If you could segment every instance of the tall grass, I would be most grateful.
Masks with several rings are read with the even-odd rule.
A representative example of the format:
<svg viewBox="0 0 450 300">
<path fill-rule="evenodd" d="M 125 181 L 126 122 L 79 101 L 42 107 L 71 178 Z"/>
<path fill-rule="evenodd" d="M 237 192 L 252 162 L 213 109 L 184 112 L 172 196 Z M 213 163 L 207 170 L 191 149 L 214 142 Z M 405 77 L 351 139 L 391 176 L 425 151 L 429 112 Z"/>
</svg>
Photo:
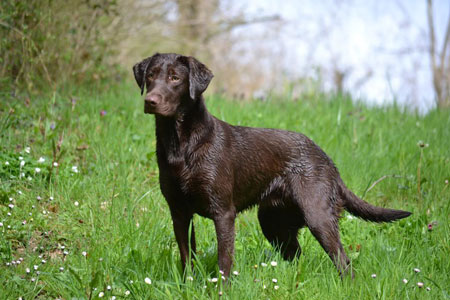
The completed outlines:
<svg viewBox="0 0 450 300">
<path fill-rule="evenodd" d="M 342 240 L 356 273 L 355 279 L 340 279 L 330 260 L 306 228 L 300 232 L 299 241 L 303 251 L 301 258 L 291 263 L 282 260 L 278 252 L 273 250 L 261 233 L 254 208 L 237 217 L 236 255 L 230 284 L 222 285 L 217 265 L 215 232 L 211 220 L 195 217 L 198 251 L 193 270 L 183 277 L 168 208 L 158 186 L 158 170 L 155 159 L 154 117 L 143 113 L 143 105 L 136 87 L 125 84 L 116 89 L 99 92 L 80 90 L 69 97 L 57 93 L 29 103 L 3 101 L 0 116 L 0 223 L 0 299 L 100 298 L 161 299 L 219 299 L 253 299 L 394 299 L 449 298 L 449 244 L 450 115 L 448 111 L 433 111 L 425 116 L 406 113 L 399 107 L 370 108 L 341 97 L 328 101 L 318 98 L 301 101 L 269 100 L 265 102 L 236 102 L 214 97 L 207 98 L 207 105 L 213 114 L 229 123 L 250 126 L 278 128 L 303 132 L 323 148 L 335 162 L 344 180 L 353 191 L 373 204 L 413 211 L 412 217 L 390 224 L 367 223 L 344 213 L 340 223 Z M 145 278 L 151 279 L 151 284 L 145 283 Z"/>
</svg>

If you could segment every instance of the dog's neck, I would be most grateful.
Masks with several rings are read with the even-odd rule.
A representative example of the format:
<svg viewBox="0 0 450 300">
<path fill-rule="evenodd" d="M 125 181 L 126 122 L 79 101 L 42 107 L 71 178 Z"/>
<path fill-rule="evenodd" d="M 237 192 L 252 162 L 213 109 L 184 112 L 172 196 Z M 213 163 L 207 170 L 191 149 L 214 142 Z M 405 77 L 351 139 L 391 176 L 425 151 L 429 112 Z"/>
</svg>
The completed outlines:
<svg viewBox="0 0 450 300">
<path fill-rule="evenodd" d="M 214 126 L 213 118 L 207 109 L 202 96 L 201 95 L 189 109 L 178 113 L 173 117 L 166 117 L 158 115 L 155 115 L 157 146 L 158 152 L 164 152 L 168 155 L 172 155 L 179 156 L 179 155 L 189 153 L 193 147 L 203 140 L 203 136 L 208 134 L 211 130 L 211 126 Z"/>
</svg>

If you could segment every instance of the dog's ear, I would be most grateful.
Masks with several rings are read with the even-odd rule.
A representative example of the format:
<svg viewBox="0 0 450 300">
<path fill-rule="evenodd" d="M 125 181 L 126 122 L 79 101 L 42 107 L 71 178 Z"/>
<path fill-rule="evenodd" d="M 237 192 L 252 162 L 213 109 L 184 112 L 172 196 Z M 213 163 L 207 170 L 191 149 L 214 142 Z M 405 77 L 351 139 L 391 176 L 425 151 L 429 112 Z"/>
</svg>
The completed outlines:
<svg viewBox="0 0 450 300">
<path fill-rule="evenodd" d="M 153 58 L 160 55 L 161 54 L 157 53 L 152 56 L 147 58 L 140 62 L 135 64 L 133 67 L 134 76 L 139 87 L 140 87 L 141 91 L 141 95 L 143 94 L 145 86 L 145 79 L 147 74 L 147 70 Z"/>
<path fill-rule="evenodd" d="M 189 86 L 190 96 L 192 99 L 196 99 L 205 91 L 209 84 L 213 76 L 212 72 L 203 64 L 193 57 L 188 57 L 189 71 Z"/>
</svg>

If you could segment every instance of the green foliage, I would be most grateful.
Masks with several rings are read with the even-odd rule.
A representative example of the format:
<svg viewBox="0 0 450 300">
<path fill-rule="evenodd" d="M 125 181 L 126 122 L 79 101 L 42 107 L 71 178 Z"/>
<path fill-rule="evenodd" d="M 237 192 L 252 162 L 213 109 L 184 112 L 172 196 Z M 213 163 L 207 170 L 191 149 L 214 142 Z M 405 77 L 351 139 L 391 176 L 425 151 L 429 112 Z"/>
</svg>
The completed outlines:
<svg viewBox="0 0 450 300">
<path fill-rule="evenodd" d="M 450 116 L 448 111 L 435 110 L 424 116 L 409 114 L 396 107 L 370 108 L 343 98 L 333 98 L 331 102 L 313 95 L 306 100 L 286 101 L 281 99 L 247 102 L 235 102 L 215 97 L 207 98 L 207 105 L 214 115 L 233 124 L 279 128 L 303 132 L 310 137 L 332 157 L 348 186 L 372 204 L 413 211 L 412 217 L 390 224 L 375 224 L 352 218 L 345 212 L 340 222 L 341 237 L 356 272 L 355 280 L 340 279 L 331 261 L 306 228 L 300 232 L 299 241 L 303 251 L 301 258 L 291 263 L 283 261 L 278 253 L 272 249 L 260 231 L 255 209 L 243 213 L 237 218 L 236 257 L 230 284 L 223 286 L 217 267 L 217 250 L 214 227 L 210 220 L 195 217 L 198 251 L 193 270 L 184 277 L 180 272 L 180 262 L 168 208 L 159 190 L 158 173 L 155 157 L 154 116 L 144 115 L 139 92 L 135 86 L 122 85 L 96 94 L 87 90 L 79 90 L 69 97 L 63 94 L 46 95 L 30 103 L 8 102 L 0 113 L 1 133 L 0 166 L 0 299 L 100 298 L 109 299 L 114 295 L 118 299 L 219 299 L 220 290 L 224 299 L 444 299 L 449 296 L 450 266 L 448 258 L 450 238 L 448 221 L 450 193 Z M 19 156 L 26 162 L 21 169 Z M 424 282 L 424 288 L 418 288 L 417 282 Z M 151 284 L 145 283 L 145 278 L 151 278 Z M 27 176 L 19 176 L 23 169 Z M 37 166 L 43 171 L 35 173 Z M 54 161 L 59 166 L 51 168 Z"/>
<path fill-rule="evenodd" d="M 34 92 L 44 89 L 54 88 L 63 84 L 70 80 L 71 83 L 92 82 L 100 82 L 103 78 L 113 76 L 107 61 L 111 53 L 110 40 L 101 34 L 101 29 L 109 23 L 109 16 L 115 14 L 116 0 L 96 1 L 79 0 L 73 1 L 51 0 L 19 1 L 13 0 L 5 0 L 0 2 L 0 90 L 4 93 L 8 93 L 15 89 L 19 88 Z"/>
</svg>

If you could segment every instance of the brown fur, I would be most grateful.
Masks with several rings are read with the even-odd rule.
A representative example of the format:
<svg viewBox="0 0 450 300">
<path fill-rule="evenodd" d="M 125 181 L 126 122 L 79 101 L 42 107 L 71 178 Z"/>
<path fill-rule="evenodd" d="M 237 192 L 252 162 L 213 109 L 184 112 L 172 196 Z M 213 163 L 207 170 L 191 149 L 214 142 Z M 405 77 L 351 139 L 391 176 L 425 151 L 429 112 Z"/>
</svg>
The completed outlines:
<svg viewBox="0 0 450 300">
<path fill-rule="evenodd" d="M 265 237 L 280 250 L 285 259 L 293 259 L 302 252 L 297 240 L 298 230 L 306 225 L 330 257 L 342 275 L 347 269 L 349 262 L 339 238 L 338 218 L 342 208 L 364 219 L 377 222 L 387 222 L 410 216 L 409 212 L 375 207 L 360 199 L 347 189 L 331 159 L 312 141 L 303 134 L 280 130 L 234 126 L 217 119 L 207 111 L 202 95 L 213 76 L 207 67 L 192 57 L 187 57 L 176 54 L 156 54 L 133 66 L 136 80 L 142 91 L 147 87 L 143 111 L 155 115 L 157 146 L 157 157 L 160 174 L 160 188 L 170 208 L 176 238 L 180 251 L 183 269 L 189 256 L 189 250 L 196 252 L 194 227 L 191 221 L 194 213 L 214 220 L 218 243 L 218 263 L 225 276 L 229 275 L 233 260 L 235 231 L 234 224 L 237 213 L 254 205 L 259 205 L 258 218 Z M 188 230 L 192 226 L 191 241 Z"/>
</svg>

